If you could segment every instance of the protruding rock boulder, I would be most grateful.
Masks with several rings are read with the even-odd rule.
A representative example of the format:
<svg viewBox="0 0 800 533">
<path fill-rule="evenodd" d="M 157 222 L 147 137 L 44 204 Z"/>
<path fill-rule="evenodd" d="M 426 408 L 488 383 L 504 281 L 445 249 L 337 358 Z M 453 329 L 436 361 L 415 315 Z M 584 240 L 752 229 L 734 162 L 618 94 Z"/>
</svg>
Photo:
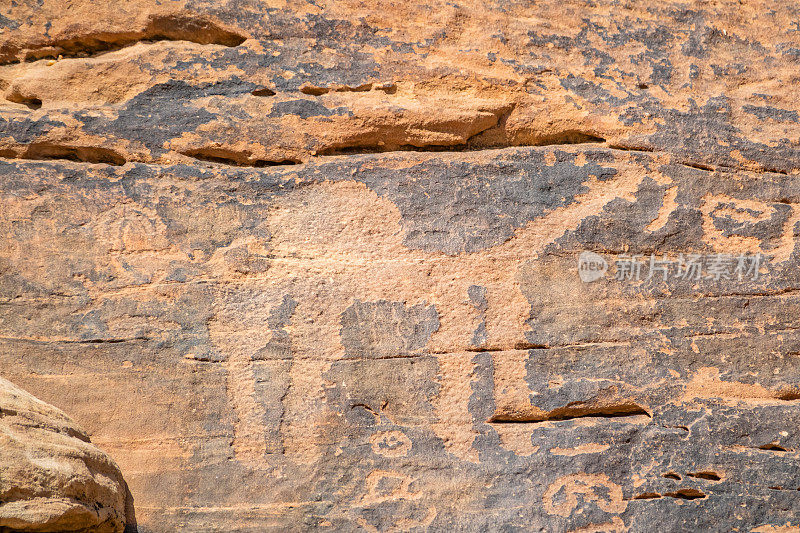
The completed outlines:
<svg viewBox="0 0 800 533">
<path fill-rule="evenodd" d="M 13 531 L 46 532 L 122 532 L 126 522 L 126 503 L 128 491 L 119 469 L 112 459 L 92 444 L 88 436 L 60 410 L 36 398 L 0 377 L 0 532 Z"/>
</svg>

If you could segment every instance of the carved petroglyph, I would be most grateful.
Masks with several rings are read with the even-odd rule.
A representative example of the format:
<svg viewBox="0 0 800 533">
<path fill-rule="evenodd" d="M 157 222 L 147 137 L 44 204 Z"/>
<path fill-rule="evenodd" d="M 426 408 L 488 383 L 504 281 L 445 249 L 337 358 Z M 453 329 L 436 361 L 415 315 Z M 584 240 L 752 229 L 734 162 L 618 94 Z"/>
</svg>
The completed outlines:
<svg viewBox="0 0 800 533">
<path fill-rule="evenodd" d="M 413 530 L 417 528 L 424 528 L 430 525 L 437 515 L 436 508 L 427 504 L 422 492 L 412 489 L 413 478 L 399 472 L 384 470 L 374 470 L 365 479 L 365 490 L 355 505 L 354 512 L 358 514 L 356 521 L 369 532 L 385 531 L 396 532 Z M 377 524 L 373 522 L 373 514 L 368 511 L 386 503 L 390 503 L 399 511 L 388 520 L 382 520 Z"/>
<path fill-rule="evenodd" d="M 677 207 L 676 201 L 678 190 L 678 186 L 673 186 L 666 189 L 657 217 L 652 220 L 646 229 L 652 232 L 656 231 L 662 228 L 666 225 L 670 215 Z"/>
<path fill-rule="evenodd" d="M 433 425 L 433 430 L 442 440 L 447 451 L 462 460 L 478 463 L 478 452 L 471 446 L 477 434 L 472 428 L 472 418 L 468 407 L 471 390 L 471 383 L 474 378 L 474 365 L 472 359 L 475 353 L 464 352 L 460 353 L 444 354 L 438 356 L 439 368 L 438 379 L 440 386 L 439 395 L 432 401 L 437 414 L 437 421 Z"/>
<path fill-rule="evenodd" d="M 216 318 L 211 322 L 212 338 L 229 335 L 227 343 L 218 343 L 230 369 L 229 394 L 238 418 L 235 442 L 238 459 L 254 462 L 265 453 L 262 409 L 253 397 L 253 355 L 270 342 L 274 334 L 266 322 L 269 310 L 279 306 L 279 295 L 292 291 L 298 303 L 292 320 L 290 385 L 283 398 L 284 411 L 280 422 L 281 448 L 301 462 L 312 462 L 323 438 L 320 431 L 331 412 L 324 399 L 325 376 L 331 362 L 352 357 L 340 342 L 319 343 L 318 339 L 340 339 L 341 318 L 354 302 L 404 302 L 406 309 L 433 304 L 439 317 L 426 348 L 439 359 L 439 394 L 432 400 L 440 422 L 432 424 L 435 432 L 444 440 L 446 448 L 461 459 L 477 462 L 477 453 L 472 449 L 471 416 L 468 411 L 473 352 L 462 351 L 474 341 L 476 324 L 485 324 L 485 349 L 510 349 L 525 344 L 526 321 L 531 306 L 519 287 L 518 270 L 537 255 L 543 248 L 618 197 L 632 198 L 646 172 L 628 168 L 604 182 L 591 178 L 574 203 L 559 208 L 521 227 L 509 241 L 490 249 L 454 257 L 440 253 L 409 249 L 404 245 L 401 217 L 395 205 L 357 182 L 324 183 L 304 188 L 279 201 L 268 218 L 272 262 L 268 271 L 252 277 L 232 295 L 248 294 L 246 302 L 233 302 L 223 294 Z M 523 366 L 524 351 L 507 361 L 498 357 L 499 395 L 528 395 Z M 523 429 L 499 428 L 504 446 L 525 456 L 535 451 Z M 392 357 L 398 348 L 387 344 L 377 356 Z M 476 304 L 475 286 L 484 287 Z M 226 315 L 226 305 L 237 310 Z M 231 343 L 230 335 L 240 340 Z"/>
<path fill-rule="evenodd" d="M 796 88 L 800 43 L 796 2 L 399 2 L 216 0 L 114 2 L 14 0 L 0 8 L 0 97 L 0 372 L 73 415 L 118 462 L 130 485 L 142 531 L 262 531 L 296 529 L 392 531 L 628 531 L 781 530 L 800 524 L 797 459 L 800 442 L 800 249 L 800 100 Z M 743 275 L 735 260 L 726 279 L 717 254 L 762 253 L 761 276 Z M 605 511 L 614 493 L 599 479 L 565 482 L 561 476 L 606 474 L 629 502 L 623 513 Z M 626 257 L 642 258 L 641 279 L 624 279 Z M 569 515 L 547 514 L 541 496 L 560 477 L 549 502 Z M 701 254 L 704 276 L 691 277 L 684 261 Z M 584 252 L 590 275 L 579 276 Z"/>
<path fill-rule="evenodd" d="M 412 446 L 411 440 L 401 431 L 389 431 L 385 432 L 380 432 L 373 435 L 370 440 L 372 447 L 374 453 L 388 457 L 403 457 L 407 455 Z"/>
<path fill-rule="evenodd" d="M 774 262 L 782 262 L 788 260 L 796 246 L 795 228 L 800 220 L 800 210 L 794 205 L 783 203 L 769 203 L 754 199 L 742 199 L 720 194 L 715 195 L 707 194 L 703 199 L 701 210 L 703 217 L 703 228 L 706 242 L 711 245 L 716 252 L 730 254 L 765 253 L 772 256 Z"/>
<path fill-rule="evenodd" d="M 595 506 L 604 512 L 617 515 L 625 511 L 628 502 L 623 499 L 622 488 L 603 474 L 593 474 L 577 473 L 561 477 L 549 486 L 543 496 L 544 509 L 550 514 L 566 517 L 570 516 L 577 510 L 585 506 Z"/>
<path fill-rule="evenodd" d="M 266 292 L 259 292 L 252 287 L 243 285 L 223 291 L 218 298 L 215 317 L 209 323 L 209 331 L 213 344 L 225 355 L 227 374 L 227 392 L 236 417 L 234 428 L 235 434 L 233 446 L 237 459 L 253 467 L 265 466 L 264 459 L 266 454 L 282 451 L 274 442 L 270 443 L 267 432 L 278 429 L 267 427 L 269 417 L 265 403 L 275 398 L 261 398 L 257 389 L 260 372 L 272 366 L 288 366 L 287 355 L 290 351 L 290 341 L 287 328 L 296 303 L 287 294 L 279 301 Z M 274 420 L 279 421 L 282 413 L 278 413 Z M 278 398 L 286 394 L 278 392 Z M 273 409 L 279 406 L 269 405 Z"/>
</svg>

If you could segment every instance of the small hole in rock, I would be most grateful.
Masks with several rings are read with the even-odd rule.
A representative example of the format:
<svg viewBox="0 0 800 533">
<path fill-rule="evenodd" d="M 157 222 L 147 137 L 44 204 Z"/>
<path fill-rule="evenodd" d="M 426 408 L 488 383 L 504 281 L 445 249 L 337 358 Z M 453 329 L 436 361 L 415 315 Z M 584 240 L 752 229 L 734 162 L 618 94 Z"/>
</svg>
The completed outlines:
<svg viewBox="0 0 800 533">
<path fill-rule="evenodd" d="M 38 98 L 32 97 L 24 97 L 17 94 L 13 94 L 9 96 L 8 95 L 7 100 L 16 103 L 22 104 L 33 110 L 40 109 L 42 106 L 42 100 Z"/>
<path fill-rule="evenodd" d="M 785 452 L 789 451 L 787 449 L 775 443 L 770 443 L 758 447 L 758 449 L 772 451 Z"/>
<path fill-rule="evenodd" d="M 680 489 L 676 491 L 671 493 L 666 493 L 665 496 L 681 499 L 691 500 L 705 498 L 706 496 L 704 493 L 696 489 Z"/>
<path fill-rule="evenodd" d="M 701 471 L 699 472 L 689 473 L 688 475 L 691 477 L 709 480 L 718 481 L 722 479 L 718 474 L 712 471 Z"/>
<path fill-rule="evenodd" d="M 776 397 L 779 399 L 785 401 L 792 401 L 800 399 L 800 391 L 795 389 L 783 391 Z"/>
</svg>

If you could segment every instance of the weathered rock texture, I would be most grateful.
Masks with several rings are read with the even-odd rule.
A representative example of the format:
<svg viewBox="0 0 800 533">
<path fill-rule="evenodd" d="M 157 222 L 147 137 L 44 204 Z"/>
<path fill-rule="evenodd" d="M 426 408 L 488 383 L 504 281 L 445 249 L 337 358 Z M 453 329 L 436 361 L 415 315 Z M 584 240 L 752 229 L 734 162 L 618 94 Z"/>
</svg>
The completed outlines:
<svg viewBox="0 0 800 533">
<path fill-rule="evenodd" d="M 90 443 L 89 437 L 62 412 L 0 378 L 0 531 L 121 533 L 126 523 L 127 488 L 116 464 L 106 455 Z"/>
<path fill-rule="evenodd" d="M 793 2 L 385 2 L 264 0 L 92 1 L 18 0 L 0 9 L 0 196 L 0 363 L 3 373 L 73 415 L 120 464 L 135 498 L 140 531 L 368 530 L 775 531 L 800 525 L 800 255 L 799 9 Z M 757 278 L 615 281 L 615 261 L 625 254 L 762 254 L 769 260 Z M 582 250 L 598 252 L 612 265 L 609 276 L 583 284 L 575 267 Z"/>
</svg>

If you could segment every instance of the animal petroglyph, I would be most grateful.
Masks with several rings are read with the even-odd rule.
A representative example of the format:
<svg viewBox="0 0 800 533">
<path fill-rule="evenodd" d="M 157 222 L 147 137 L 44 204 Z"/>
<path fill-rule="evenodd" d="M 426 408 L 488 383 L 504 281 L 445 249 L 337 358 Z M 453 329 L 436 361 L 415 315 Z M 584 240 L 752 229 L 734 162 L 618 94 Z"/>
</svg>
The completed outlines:
<svg viewBox="0 0 800 533">
<path fill-rule="evenodd" d="M 267 317 L 289 293 L 298 302 L 287 330 L 292 340 L 290 383 L 282 398 L 283 414 L 280 425 L 282 449 L 297 461 L 313 461 L 322 438 L 319 432 L 332 408 L 324 402 L 325 375 L 332 362 L 350 357 L 339 336 L 343 317 L 355 302 L 403 301 L 406 309 L 431 305 L 439 315 L 425 348 L 439 360 L 441 391 L 433 401 L 441 423 L 431 421 L 449 450 L 464 460 L 478 460 L 470 445 L 474 436 L 454 422 L 460 418 L 469 421 L 467 404 L 471 367 L 469 360 L 476 350 L 511 351 L 526 344 L 525 333 L 530 304 L 520 289 L 519 269 L 539 254 L 549 244 L 618 197 L 631 198 L 646 175 L 644 171 L 627 168 L 611 179 L 587 181 L 586 190 L 572 202 L 528 223 L 509 240 L 489 249 L 457 256 L 411 249 L 404 245 L 402 217 L 393 203 L 356 182 L 323 183 L 304 188 L 278 202 L 265 223 L 271 235 L 270 250 L 273 260 L 267 272 L 243 280 L 236 289 L 219 295 L 215 319 L 210 322 L 213 340 L 226 335 L 227 343 L 216 343 L 230 369 L 229 394 L 239 416 L 236 432 L 237 457 L 253 459 L 265 452 L 263 415 L 253 394 L 251 367 L 275 363 L 254 360 L 257 352 L 275 335 L 266 324 Z M 501 353 L 497 360 L 498 371 L 510 375 L 505 385 L 521 393 L 528 390 L 520 358 L 503 358 Z M 515 430 L 506 427 L 504 441 L 524 454 L 533 452 L 524 435 L 510 436 Z M 379 357 L 404 356 L 400 347 L 385 347 Z M 486 333 L 479 346 L 472 345 L 477 327 L 484 323 Z M 474 286 L 484 287 L 483 299 L 476 307 Z M 231 344 L 231 335 L 240 340 Z"/>
<path fill-rule="evenodd" d="M 580 507 L 586 505 L 594 505 L 606 513 L 619 514 L 625 511 L 627 503 L 623 498 L 621 487 L 602 474 L 587 474 L 579 473 L 561 477 L 548 487 L 543 496 L 544 509 L 549 513 L 564 517 L 568 517 Z"/>
<path fill-rule="evenodd" d="M 590 180 L 575 202 L 553 210 L 516 231 L 511 239 L 492 248 L 456 256 L 408 248 L 403 242 L 404 228 L 401 216 L 394 204 L 357 182 L 330 182 L 306 187 L 277 202 L 265 223 L 272 237 L 269 244 L 272 263 L 266 272 L 243 279 L 234 290 L 219 294 L 216 317 L 209 323 L 213 339 L 225 336 L 226 343 L 217 343 L 230 371 L 228 391 L 237 417 L 235 448 L 239 459 L 256 465 L 270 449 L 279 450 L 299 462 L 313 462 L 324 439 L 320 432 L 333 408 L 325 402 L 326 377 L 333 361 L 364 357 L 391 358 L 431 353 L 437 358 L 439 393 L 431 400 L 437 416 L 430 423 L 449 451 L 464 461 L 479 461 L 472 444 L 476 435 L 468 409 L 473 370 L 471 359 L 476 351 L 489 350 L 494 354 L 495 399 L 499 404 L 537 410 L 525 400 L 531 391 L 524 377 L 527 352 L 515 348 L 527 346 L 526 334 L 530 303 L 521 290 L 521 272 L 544 248 L 616 199 L 632 199 L 644 179 L 652 173 L 626 168 L 611 180 Z M 725 246 L 732 239 L 758 250 L 751 237 L 727 237 L 714 221 L 723 216 L 741 225 L 774 219 L 781 209 L 763 202 L 722 197 L 706 197 L 703 209 L 705 234 L 714 246 Z M 282 364 L 290 367 L 287 386 L 277 394 L 281 402 L 278 417 L 270 417 L 254 391 L 254 368 Z M 523 426 L 495 425 L 503 447 L 527 456 L 536 450 Z M 780 221 L 784 233 L 773 250 L 779 258 L 787 258 L 795 243 L 788 235 L 798 217 L 789 206 Z M 676 187 L 666 188 L 662 208 L 650 229 L 659 230 L 675 205 Z M 282 306 L 287 294 L 294 295 L 291 322 L 269 326 L 269 316 Z M 351 322 L 378 329 L 352 333 L 341 325 Z M 283 351 L 264 357 L 265 346 L 275 346 L 279 334 Z M 401 327 L 402 317 L 419 315 L 419 322 Z M 382 341 L 377 337 L 388 327 L 396 332 Z M 413 331 L 427 331 L 426 335 L 413 341 Z M 280 444 L 270 448 L 270 431 Z M 658 182 L 669 184 L 669 178 L 659 175 Z M 268 418 L 279 427 L 266 429 Z M 319 338 L 339 340 L 320 343 Z"/>
</svg>

